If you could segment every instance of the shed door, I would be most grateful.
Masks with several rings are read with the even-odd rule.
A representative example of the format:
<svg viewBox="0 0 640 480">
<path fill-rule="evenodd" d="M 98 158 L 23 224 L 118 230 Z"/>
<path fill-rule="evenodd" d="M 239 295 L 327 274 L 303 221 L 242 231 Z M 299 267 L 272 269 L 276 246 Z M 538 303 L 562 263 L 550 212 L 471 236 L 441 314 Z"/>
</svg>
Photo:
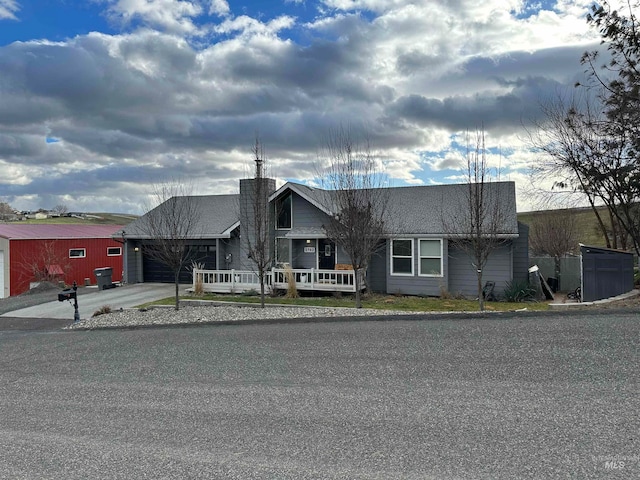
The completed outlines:
<svg viewBox="0 0 640 480">
<path fill-rule="evenodd" d="M 4 298 L 4 251 L 0 251 L 0 298 Z"/>
</svg>

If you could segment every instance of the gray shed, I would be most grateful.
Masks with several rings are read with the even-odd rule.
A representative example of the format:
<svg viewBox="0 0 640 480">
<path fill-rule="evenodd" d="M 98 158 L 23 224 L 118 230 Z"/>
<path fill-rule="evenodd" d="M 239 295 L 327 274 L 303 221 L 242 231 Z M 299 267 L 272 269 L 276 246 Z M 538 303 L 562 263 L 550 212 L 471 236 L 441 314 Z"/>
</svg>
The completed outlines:
<svg viewBox="0 0 640 480">
<path fill-rule="evenodd" d="M 631 253 L 606 248 L 586 246 L 581 244 L 582 268 L 582 301 L 593 301 L 613 297 L 634 290 L 634 259 Z"/>
</svg>

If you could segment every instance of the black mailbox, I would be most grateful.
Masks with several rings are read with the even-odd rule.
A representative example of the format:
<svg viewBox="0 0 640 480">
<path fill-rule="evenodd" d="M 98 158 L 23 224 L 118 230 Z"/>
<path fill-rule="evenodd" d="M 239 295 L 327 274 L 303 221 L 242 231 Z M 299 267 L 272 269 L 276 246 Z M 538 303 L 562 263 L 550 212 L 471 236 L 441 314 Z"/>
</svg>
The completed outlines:
<svg viewBox="0 0 640 480">
<path fill-rule="evenodd" d="M 77 292 L 72 289 L 66 289 L 59 293 L 58 294 L 58 301 L 62 302 L 63 301 L 67 300 L 76 299 L 76 293 Z"/>
</svg>

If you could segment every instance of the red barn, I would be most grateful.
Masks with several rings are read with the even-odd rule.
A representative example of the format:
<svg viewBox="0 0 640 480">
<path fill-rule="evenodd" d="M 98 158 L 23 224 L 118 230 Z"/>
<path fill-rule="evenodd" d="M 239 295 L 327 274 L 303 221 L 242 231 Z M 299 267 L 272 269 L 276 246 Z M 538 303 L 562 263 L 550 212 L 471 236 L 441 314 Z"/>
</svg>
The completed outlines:
<svg viewBox="0 0 640 480">
<path fill-rule="evenodd" d="M 0 224 L 0 298 L 16 295 L 28 291 L 32 283 L 45 280 L 54 281 L 64 281 L 68 286 L 75 281 L 80 285 L 84 284 L 86 279 L 90 279 L 90 283 L 95 284 L 97 280 L 94 274 L 95 268 L 112 267 L 112 281 L 117 282 L 122 281 L 123 267 L 123 245 L 112 238 L 113 234 L 123 227 L 116 225 L 44 224 L 38 225 Z"/>
</svg>

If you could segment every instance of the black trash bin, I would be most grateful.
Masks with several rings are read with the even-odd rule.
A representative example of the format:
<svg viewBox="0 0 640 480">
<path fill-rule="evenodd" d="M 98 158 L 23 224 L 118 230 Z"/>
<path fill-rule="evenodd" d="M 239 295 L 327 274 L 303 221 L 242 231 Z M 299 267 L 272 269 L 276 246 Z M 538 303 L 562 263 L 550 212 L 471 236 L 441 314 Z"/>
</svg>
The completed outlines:
<svg viewBox="0 0 640 480">
<path fill-rule="evenodd" d="M 559 285 L 559 281 L 557 278 L 553 277 L 548 277 L 547 282 L 553 293 L 555 293 L 558 291 Z"/>
<path fill-rule="evenodd" d="M 97 279 L 98 289 L 101 290 L 108 289 L 114 287 L 112 280 L 112 267 L 102 267 L 100 268 L 94 269 L 94 274 Z"/>
</svg>

